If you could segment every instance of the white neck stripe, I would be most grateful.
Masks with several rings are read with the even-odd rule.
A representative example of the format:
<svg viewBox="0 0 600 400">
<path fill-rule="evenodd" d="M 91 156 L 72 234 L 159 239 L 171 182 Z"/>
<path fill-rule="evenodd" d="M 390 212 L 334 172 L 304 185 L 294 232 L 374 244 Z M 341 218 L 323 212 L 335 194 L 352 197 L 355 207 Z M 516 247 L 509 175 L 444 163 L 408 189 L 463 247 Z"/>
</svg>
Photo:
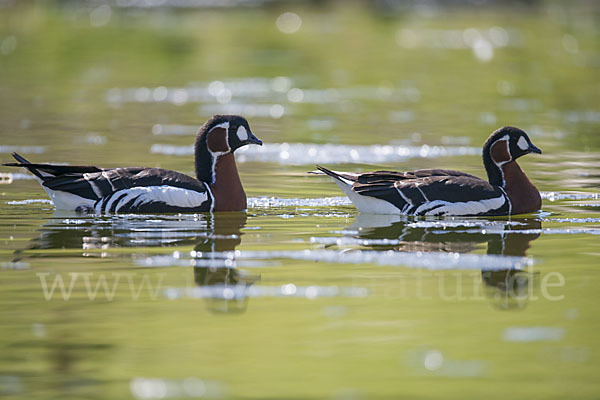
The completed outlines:
<svg viewBox="0 0 600 400">
<path fill-rule="evenodd" d="M 500 172 L 502 180 L 502 186 L 503 188 L 506 184 L 504 174 L 502 167 L 504 165 L 507 163 L 512 161 L 512 156 L 510 152 L 509 141 L 509 137 L 510 136 L 506 135 L 494 143 L 494 145 L 500 141 L 505 141 L 507 149 L 506 149 L 509 156 L 509 160 L 498 162 L 494 159 L 492 155 L 490 154 L 490 159 L 491 157 L 493 163 L 497 166 Z M 490 152 L 491 154 L 491 147 L 493 147 L 492 145 L 490 148 Z"/>
<path fill-rule="evenodd" d="M 212 161 L 211 164 L 211 180 L 210 185 L 214 185 L 216 178 L 216 164 L 220 156 L 230 153 L 231 150 L 229 146 L 229 122 L 224 122 L 213 127 L 209 132 L 209 133 L 216 128 L 220 128 L 225 129 L 225 138 L 228 150 L 220 152 L 213 152 L 208 145 L 206 147 L 211 156 Z"/>
</svg>

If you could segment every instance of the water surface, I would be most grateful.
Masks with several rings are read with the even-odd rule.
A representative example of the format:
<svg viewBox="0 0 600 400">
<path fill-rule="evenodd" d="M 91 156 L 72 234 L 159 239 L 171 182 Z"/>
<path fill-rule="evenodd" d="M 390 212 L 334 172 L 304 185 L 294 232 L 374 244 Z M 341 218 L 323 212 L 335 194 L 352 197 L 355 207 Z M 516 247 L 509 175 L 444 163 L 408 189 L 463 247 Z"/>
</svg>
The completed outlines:
<svg viewBox="0 0 600 400">
<path fill-rule="evenodd" d="M 34 161 L 109 166 L 156 166 L 192 173 L 192 143 L 197 128 L 214 113 L 242 113 L 266 146 L 241 150 L 236 158 L 249 199 L 248 212 L 187 215 L 80 215 L 55 210 L 36 181 L 22 171 L 0 169 L 0 394 L 8 398 L 374 398 L 505 397 L 512 391 L 529 398 L 597 398 L 599 389 L 597 289 L 600 223 L 599 157 L 598 10 L 588 5 L 539 2 L 529 7 L 439 9 L 435 7 L 314 6 L 283 2 L 267 7 L 181 9 L 175 2 L 118 2 L 18 4 L 5 7 L 0 14 L 0 160 L 7 163 L 15 150 Z M 542 212 L 509 218 L 421 218 L 360 215 L 329 178 L 306 174 L 318 163 L 340 170 L 451 168 L 482 176 L 480 147 L 491 131 L 504 124 L 524 128 L 544 154 L 524 157 L 520 164 L 544 195 Z"/>
</svg>

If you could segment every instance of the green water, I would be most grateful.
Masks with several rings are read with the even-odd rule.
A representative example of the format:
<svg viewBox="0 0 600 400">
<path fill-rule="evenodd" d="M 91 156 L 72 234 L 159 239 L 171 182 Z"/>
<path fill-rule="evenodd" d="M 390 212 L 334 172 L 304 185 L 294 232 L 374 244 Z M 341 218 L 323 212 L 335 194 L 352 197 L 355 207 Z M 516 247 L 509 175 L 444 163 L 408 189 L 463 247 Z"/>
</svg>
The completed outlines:
<svg viewBox="0 0 600 400">
<path fill-rule="evenodd" d="M 247 212 L 209 215 L 85 216 L 55 211 L 38 183 L 19 171 L 1 168 L 0 203 L 0 393 L 4 398 L 322 398 L 345 399 L 398 398 L 597 398 L 600 394 L 597 296 L 600 222 L 600 151 L 599 14 L 596 5 L 548 1 L 529 7 L 402 8 L 394 13 L 361 3 L 330 2 L 320 7 L 295 2 L 231 9 L 118 8 L 92 3 L 20 2 L 0 9 L 0 162 L 11 162 L 10 152 L 16 150 L 33 161 L 110 166 L 156 166 L 192 173 L 190 149 L 195 129 L 216 112 L 244 114 L 266 147 L 238 153 L 238 166 L 251 204 Z M 504 124 L 522 127 L 545 154 L 526 156 L 519 163 L 544 195 L 543 212 L 519 217 L 426 219 L 359 215 L 328 178 L 306 175 L 318 163 L 341 170 L 448 168 L 484 175 L 478 150 L 491 131 Z"/>
</svg>

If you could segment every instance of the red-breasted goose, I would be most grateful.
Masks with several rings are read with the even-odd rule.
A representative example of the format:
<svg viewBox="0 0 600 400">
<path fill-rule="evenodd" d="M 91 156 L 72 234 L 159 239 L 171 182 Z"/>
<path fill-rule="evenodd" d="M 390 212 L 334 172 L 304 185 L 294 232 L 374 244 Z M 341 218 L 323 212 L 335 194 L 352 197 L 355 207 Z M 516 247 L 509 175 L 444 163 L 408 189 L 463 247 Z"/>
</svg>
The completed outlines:
<svg viewBox="0 0 600 400">
<path fill-rule="evenodd" d="M 36 176 L 58 209 L 89 211 L 97 213 L 169 213 L 223 211 L 238 211 L 246 209 L 246 196 L 237 169 L 233 152 L 237 149 L 248 144 L 263 144 L 251 131 L 247 121 L 242 116 L 228 115 L 215 115 L 200 128 L 195 141 L 195 164 L 196 178 L 174 171 L 156 168 L 133 167 L 104 169 L 93 166 L 72 166 L 45 164 L 33 164 L 14 152 L 13 157 L 19 162 L 3 164 L 7 166 L 24 167 Z"/>
<path fill-rule="evenodd" d="M 491 134 L 483 146 L 483 162 L 487 172 L 489 182 L 475 176 L 462 172 L 450 170 L 432 169 L 403 172 L 382 171 L 359 173 L 336 172 L 317 166 L 320 171 L 332 177 L 360 212 L 379 214 L 432 215 L 493 216 L 520 214 L 534 212 L 541 208 L 541 198 L 539 192 L 516 163 L 516 159 L 531 152 L 541 154 L 541 150 L 534 146 L 525 132 L 515 127 L 502 127 Z"/>
</svg>

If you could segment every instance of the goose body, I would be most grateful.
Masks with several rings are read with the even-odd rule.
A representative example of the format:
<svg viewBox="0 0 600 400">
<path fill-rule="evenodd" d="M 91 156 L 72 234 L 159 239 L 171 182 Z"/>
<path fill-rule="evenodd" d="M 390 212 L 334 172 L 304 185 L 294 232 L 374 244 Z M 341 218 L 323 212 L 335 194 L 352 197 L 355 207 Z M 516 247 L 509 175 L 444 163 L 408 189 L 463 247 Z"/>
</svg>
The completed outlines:
<svg viewBox="0 0 600 400">
<path fill-rule="evenodd" d="M 236 149 L 248 144 L 263 144 L 260 140 L 253 135 L 246 120 L 242 117 L 229 115 L 216 115 L 201 127 L 196 138 L 195 149 L 196 178 L 174 171 L 156 168 L 132 167 L 104 169 L 93 166 L 72 166 L 31 163 L 18 154 L 12 153 L 17 162 L 3 165 L 22 167 L 33 173 L 58 209 L 81 211 L 90 211 L 96 213 L 169 213 L 227 211 L 238 211 L 246 209 L 246 196 L 241 183 L 233 154 Z"/>
<path fill-rule="evenodd" d="M 537 211 L 541 206 L 541 198 L 539 192 L 520 168 L 516 161 L 518 157 L 532 152 L 541 153 L 539 149 L 533 145 L 525 132 L 515 127 L 503 127 L 492 133 L 483 146 L 483 160 L 488 176 L 488 181 L 464 172 L 440 169 L 427 169 L 404 172 L 382 171 L 359 173 L 338 172 L 317 166 L 320 171 L 331 176 L 360 212 L 378 214 L 428 215 L 437 216 L 451 215 L 460 216 L 495 216 L 519 214 Z"/>
</svg>

